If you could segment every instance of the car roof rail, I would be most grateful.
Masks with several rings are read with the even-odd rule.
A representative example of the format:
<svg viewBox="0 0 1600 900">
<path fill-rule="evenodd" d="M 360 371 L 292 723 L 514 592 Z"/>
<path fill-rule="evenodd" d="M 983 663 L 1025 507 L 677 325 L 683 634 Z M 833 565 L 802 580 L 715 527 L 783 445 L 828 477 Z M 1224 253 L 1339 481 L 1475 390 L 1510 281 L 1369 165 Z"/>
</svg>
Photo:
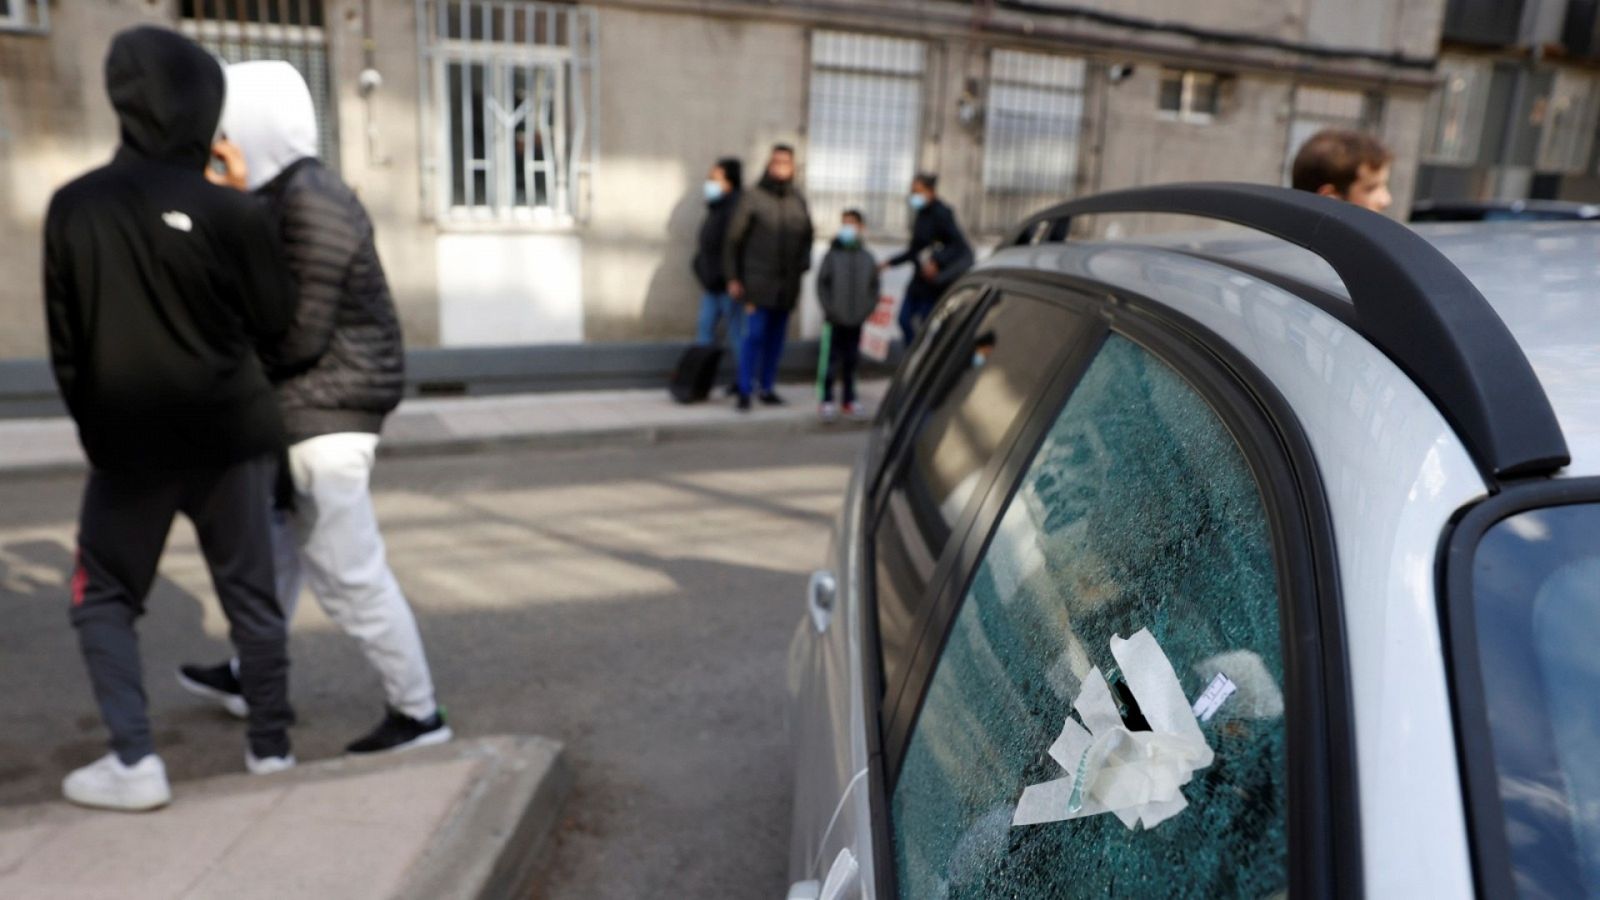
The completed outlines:
<svg viewBox="0 0 1600 900">
<path fill-rule="evenodd" d="M 1472 282 L 1428 241 L 1406 226 L 1356 205 L 1289 188 L 1245 183 L 1185 183 L 1109 192 L 1070 201 L 1037 213 L 1009 235 L 1002 247 L 1065 241 L 1075 217 L 1094 214 L 1178 214 L 1230 222 L 1288 241 L 1314 253 L 1332 266 L 1350 294 L 1359 331 L 1406 372 L 1442 410 L 1481 469 L 1498 479 L 1551 473 L 1570 463 L 1570 454 L 1557 417 L 1534 370 L 1508 328 Z"/>
</svg>

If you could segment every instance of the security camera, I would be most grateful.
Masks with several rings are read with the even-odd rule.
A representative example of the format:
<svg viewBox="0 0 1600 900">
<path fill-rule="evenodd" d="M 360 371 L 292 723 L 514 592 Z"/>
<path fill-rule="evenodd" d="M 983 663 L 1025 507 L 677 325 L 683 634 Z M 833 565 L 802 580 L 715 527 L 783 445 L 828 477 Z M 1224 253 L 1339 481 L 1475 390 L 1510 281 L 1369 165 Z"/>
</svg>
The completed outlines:
<svg viewBox="0 0 1600 900">
<path fill-rule="evenodd" d="M 383 80 L 381 73 L 373 68 L 366 68 L 358 75 L 358 85 L 361 95 L 368 96 L 375 92 L 382 86 Z"/>
<path fill-rule="evenodd" d="M 1118 84 L 1124 81 L 1134 73 L 1135 69 L 1133 64 L 1125 63 L 1120 64 L 1114 64 L 1109 67 L 1108 72 L 1109 80 L 1114 84 Z"/>
</svg>

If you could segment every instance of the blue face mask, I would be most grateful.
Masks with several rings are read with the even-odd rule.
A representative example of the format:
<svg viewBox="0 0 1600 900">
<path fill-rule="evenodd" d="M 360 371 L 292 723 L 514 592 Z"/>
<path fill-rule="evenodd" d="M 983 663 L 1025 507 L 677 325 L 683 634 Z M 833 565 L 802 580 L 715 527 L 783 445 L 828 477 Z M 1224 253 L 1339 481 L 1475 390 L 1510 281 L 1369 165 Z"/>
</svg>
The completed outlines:
<svg viewBox="0 0 1600 900">
<path fill-rule="evenodd" d="M 846 245 L 854 245 L 858 243 L 860 239 L 859 231 L 855 225 L 847 224 L 841 227 L 838 234 L 839 240 Z"/>
<path fill-rule="evenodd" d="M 920 211 L 926 207 L 928 202 L 927 198 L 924 194 L 914 192 L 908 196 L 908 203 L 911 209 L 915 211 Z"/>
<path fill-rule="evenodd" d="M 722 186 L 719 182 L 712 180 L 707 180 L 704 185 L 704 193 L 705 199 L 709 202 L 714 202 L 720 199 L 724 196 L 724 190 Z"/>
</svg>

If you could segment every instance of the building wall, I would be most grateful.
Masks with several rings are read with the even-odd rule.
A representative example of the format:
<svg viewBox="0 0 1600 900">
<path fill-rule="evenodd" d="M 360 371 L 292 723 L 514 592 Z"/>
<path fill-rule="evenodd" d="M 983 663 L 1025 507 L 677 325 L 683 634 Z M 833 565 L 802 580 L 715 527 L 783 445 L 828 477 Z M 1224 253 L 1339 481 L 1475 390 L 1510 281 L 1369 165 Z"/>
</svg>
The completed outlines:
<svg viewBox="0 0 1600 900">
<path fill-rule="evenodd" d="M 722 155 L 743 157 L 747 185 L 757 180 L 769 147 L 776 142 L 800 143 L 805 121 L 807 42 L 805 29 L 788 23 L 602 8 L 600 15 L 600 151 L 590 221 L 582 228 L 585 290 L 585 330 L 588 340 L 680 338 L 692 332 L 699 291 L 689 268 L 704 207 L 702 185 L 710 165 Z"/>
<path fill-rule="evenodd" d="M 508 302 L 475 310 L 458 293 L 441 314 L 441 256 L 458 270 L 464 258 L 456 247 L 535 243 L 538 250 L 492 278 L 497 285 L 568 293 L 581 314 L 571 333 L 593 341 L 684 338 L 692 331 L 699 293 L 688 267 L 703 210 L 700 185 L 712 160 L 731 153 L 745 159 L 747 183 L 756 180 L 770 144 L 785 140 L 799 146 L 802 180 L 806 166 L 810 30 L 818 27 L 880 32 L 925 40 L 929 46 L 919 164 L 942 174 L 941 190 L 969 226 L 975 226 L 982 199 L 983 125 L 962 123 L 956 101 L 970 79 L 981 87 L 995 46 L 1067 54 L 1089 61 L 1079 183 L 1084 190 L 1193 179 L 1280 180 L 1295 77 L 1270 60 L 1247 64 L 1225 82 L 1220 114 L 1210 124 L 1170 121 L 1157 111 L 1162 46 L 1193 40 L 1143 34 L 1137 52 L 1103 40 L 1109 25 L 1053 16 L 1050 27 L 1093 30 L 1083 41 L 971 27 L 970 5 L 928 0 L 872 0 L 825 19 L 799 5 L 733 0 L 598 0 L 599 76 L 598 151 L 587 217 L 565 230 L 484 242 L 462 240 L 471 230 L 439 225 L 422 187 L 433 134 L 422 113 L 430 73 L 421 66 L 415 0 L 375 0 L 369 45 L 358 0 L 327 0 L 326 31 L 336 90 L 341 172 L 367 205 L 411 346 L 432 346 L 474 324 L 491 339 Z M 42 212 L 53 188 L 111 156 L 117 133 L 99 75 L 106 46 L 116 30 L 141 22 L 174 23 L 174 0 L 72 0 L 53 4 L 50 35 L 0 37 L 0 271 L 25 274 L 0 285 L 0 357 L 40 356 L 45 349 L 37 273 Z M 1444 0 L 1352 0 L 1228 0 L 1217 4 L 1098 0 L 1104 12 L 1287 40 L 1426 56 L 1436 50 Z M 1383 134 L 1397 154 L 1393 184 L 1401 216 L 1409 199 L 1426 89 L 1389 84 L 1382 62 L 1346 64 L 1347 85 L 1384 94 Z M 383 86 L 368 95 L 357 89 L 368 46 Z M 1111 64 L 1133 64 L 1131 76 L 1115 84 L 1106 75 Z M 874 249 L 889 250 L 903 234 L 874 233 Z M 568 275 L 547 277 L 557 269 L 556 258 L 572 260 Z M 837 223 L 819 222 L 819 234 L 830 235 Z M 815 329 L 814 317 L 801 316 L 801 330 Z"/>
<path fill-rule="evenodd" d="M 117 125 L 103 88 L 103 57 L 112 35 L 126 27 L 163 20 L 163 10 L 140 0 L 79 0 L 52 5 L 50 35 L 0 34 L 0 235 L 0 273 L 6 273 L 0 288 L 0 358 L 35 357 L 47 354 L 40 276 L 43 220 L 50 196 L 56 188 L 90 168 L 109 160 L 117 144 Z"/>
</svg>

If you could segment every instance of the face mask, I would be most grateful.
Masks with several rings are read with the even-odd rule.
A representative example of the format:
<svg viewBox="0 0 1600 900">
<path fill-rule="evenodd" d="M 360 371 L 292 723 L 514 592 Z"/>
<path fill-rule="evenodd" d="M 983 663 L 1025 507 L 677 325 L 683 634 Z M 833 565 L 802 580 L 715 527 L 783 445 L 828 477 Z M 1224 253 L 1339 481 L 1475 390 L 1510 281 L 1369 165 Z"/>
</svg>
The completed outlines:
<svg viewBox="0 0 1600 900">
<path fill-rule="evenodd" d="M 859 240 L 860 236 L 856 226 L 847 224 L 842 226 L 838 234 L 839 239 L 843 244 L 850 245 L 855 245 Z"/>
<path fill-rule="evenodd" d="M 704 183 L 704 191 L 705 199 L 709 202 L 714 202 L 722 198 L 724 194 L 723 186 L 718 181 L 709 180 Z"/>
<path fill-rule="evenodd" d="M 908 198 L 908 203 L 911 209 L 915 211 L 919 211 L 925 208 L 928 202 L 926 196 L 919 193 L 911 193 Z"/>
<path fill-rule="evenodd" d="M 972 360 L 972 367 L 975 369 L 981 369 L 987 364 L 987 355 L 980 351 L 975 351 Z"/>
</svg>

